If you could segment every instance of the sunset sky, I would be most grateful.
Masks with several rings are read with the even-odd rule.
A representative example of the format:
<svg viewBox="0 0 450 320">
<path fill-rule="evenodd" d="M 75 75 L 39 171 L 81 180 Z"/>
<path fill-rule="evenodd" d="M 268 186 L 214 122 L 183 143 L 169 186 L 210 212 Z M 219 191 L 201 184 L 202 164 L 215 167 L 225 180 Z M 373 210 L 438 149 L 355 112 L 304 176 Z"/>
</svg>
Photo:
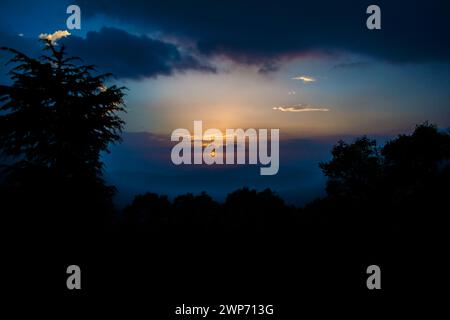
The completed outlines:
<svg viewBox="0 0 450 320">
<path fill-rule="evenodd" d="M 366 134 L 383 138 L 409 132 L 417 124 L 428 120 L 442 128 L 450 128 L 450 3 L 446 1 L 225 1 L 220 4 L 216 1 L 41 1 L 3 0 L 0 6 L 0 45 L 14 47 L 31 54 L 39 54 L 38 35 L 66 29 L 66 6 L 77 3 L 81 9 L 81 30 L 69 30 L 73 34 L 59 42 L 66 45 L 69 52 L 97 65 L 100 71 L 115 73 L 114 83 L 128 87 L 127 98 L 126 131 L 124 144 L 115 148 L 107 160 L 107 170 L 113 182 L 128 181 L 125 193 L 150 191 L 171 193 L 206 190 L 218 196 L 244 184 L 260 188 L 269 186 L 297 200 L 300 190 L 319 190 L 324 186 L 316 162 L 325 160 L 332 144 L 338 139 Z M 185 169 L 174 168 L 168 163 L 165 145 L 170 143 L 170 133 L 177 128 L 192 128 L 194 120 L 203 120 L 205 128 L 279 128 L 286 156 L 280 155 L 284 170 L 272 180 L 260 180 L 253 169 L 245 181 L 222 183 L 226 178 L 217 178 L 218 183 L 191 178 Z M 366 29 L 366 6 L 376 3 L 381 7 L 382 30 Z M 2 66 L 0 81 L 7 81 L 6 68 Z M 0 59 L 3 65 L 7 58 L 2 52 Z M 148 168 L 159 168 L 157 173 Z"/>
</svg>

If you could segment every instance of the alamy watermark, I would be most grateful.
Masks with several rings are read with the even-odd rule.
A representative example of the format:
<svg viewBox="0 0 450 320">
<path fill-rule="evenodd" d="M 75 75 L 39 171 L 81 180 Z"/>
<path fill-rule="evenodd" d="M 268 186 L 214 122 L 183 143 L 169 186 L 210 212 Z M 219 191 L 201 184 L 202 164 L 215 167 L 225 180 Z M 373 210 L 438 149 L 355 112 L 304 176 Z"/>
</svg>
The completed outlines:
<svg viewBox="0 0 450 320">
<path fill-rule="evenodd" d="M 381 29 L 381 8 L 377 5 L 369 5 L 366 10 L 366 14 L 370 14 L 366 21 L 366 25 L 369 30 L 377 30 Z M 76 29 L 81 29 L 81 8 L 77 5 L 69 5 L 66 10 L 66 13 L 71 15 L 67 18 L 66 23 L 67 29 L 71 30 Z"/>
<path fill-rule="evenodd" d="M 66 13 L 71 15 L 67 18 L 66 23 L 67 29 L 71 30 L 76 29 L 81 29 L 81 10 L 79 6 L 77 5 L 69 5 L 66 10 Z"/>
<path fill-rule="evenodd" d="M 229 165 L 234 164 L 260 164 L 264 166 L 260 168 L 260 175 L 276 175 L 279 169 L 279 129 L 270 129 L 270 136 L 268 129 L 226 129 L 224 134 L 220 129 L 208 129 L 203 133 L 203 125 L 202 121 L 194 121 L 194 133 L 192 134 L 188 129 L 180 128 L 173 131 L 171 137 L 171 141 L 179 141 L 172 149 L 171 156 L 172 162 L 176 165 L 205 164 L 210 165 L 215 164 L 220 165 L 225 164 Z"/>
</svg>

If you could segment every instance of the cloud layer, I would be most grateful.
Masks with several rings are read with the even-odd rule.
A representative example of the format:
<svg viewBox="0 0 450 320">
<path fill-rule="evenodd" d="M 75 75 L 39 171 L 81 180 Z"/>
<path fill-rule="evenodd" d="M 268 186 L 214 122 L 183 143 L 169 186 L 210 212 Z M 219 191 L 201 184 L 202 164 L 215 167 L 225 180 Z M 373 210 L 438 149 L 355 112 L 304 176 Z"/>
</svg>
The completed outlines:
<svg viewBox="0 0 450 320">
<path fill-rule="evenodd" d="M 305 83 L 311 82 L 315 82 L 316 80 L 315 78 L 307 76 L 297 76 L 290 79 L 295 80 L 303 81 Z"/>
<path fill-rule="evenodd" d="M 39 38 L 41 39 L 50 41 L 51 43 L 55 45 L 59 39 L 67 37 L 71 35 L 67 30 L 58 30 L 52 34 L 48 34 L 44 33 L 40 34 Z M 19 36 L 23 36 L 23 34 L 19 34 Z"/>
<path fill-rule="evenodd" d="M 206 72 L 215 72 L 214 68 L 206 64 L 201 62 L 193 56 L 181 52 L 178 47 L 173 44 L 145 36 L 137 36 L 116 28 L 102 28 L 99 32 L 93 31 L 87 33 L 86 38 L 72 36 L 64 40 L 64 44 L 68 47 L 70 54 L 82 57 L 86 62 L 94 64 L 98 66 L 100 70 L 106 70 L 113 73 L 116 77 L 135 78 L 154 77 L 160 75 L 171 75 L 174 71 L 195 70 Z"/>
<path fill-rule="evenodd" d="M 55 44 L 65 44 L 68 55 L 81 57 L 84 63 L 95 65 L 100 72 L 110 72 L 118 78 L 128 78 L 132 79 L 151 78 L 163 75 L 171 75 L 176 72 L 182 72 L 193 70 L 200 72 L 212 73 L 216 72 L 215 67 L 197 57 L 192 53 L 186 52 L 172 43 L 149 37 L 145 35 L 138 36 L 121 29 L 105 27 L 98 31 L 89 31 L 84 38 L 72 35 L 67 31 L 58 31 L 49 34 L 41 33 L 39 37 L 33 38 L 7 34 L 0 31 L 0 44 L 17 49 L 31 56 L 39 55 L 42 47 L 38 39 L 46 39 Z"/>
<path fill-rule="evenodd" d="M 328 108 L 312 106 L 310 105 L 299 104 L 297 105 L 285 106 L 273 107 L 273 110 L 276 110 L 284 112 L 327 112 L 331 110 Z"/>
<path fill-rule="evenodd" d="M 450 10 L 450 2 L 445 0 L 400 0 L 396 1 L 378 0 L 377 5 L 381 7 L 382 30 L 368 30 L 366 25 L 368 1 L 312 1 L 290 0 L 271 1 L 259 0 L 238 1 L 180 0 L 176 1 L 104 0 L 95 1 L 78 0 L 86 17 L 100 14 L 132 24 L 144 31 L 158 31 L 182 38 L 189 38 L 203 54 L 223 55 L 242 63 L 265 63 L 295 56 L 309 55 L 338 54 L 342 52 L 352 52 L 371 56 L 395 63 L 441 61 L 450 61 L 450 20 L 447 15 Z"/>
</svg>

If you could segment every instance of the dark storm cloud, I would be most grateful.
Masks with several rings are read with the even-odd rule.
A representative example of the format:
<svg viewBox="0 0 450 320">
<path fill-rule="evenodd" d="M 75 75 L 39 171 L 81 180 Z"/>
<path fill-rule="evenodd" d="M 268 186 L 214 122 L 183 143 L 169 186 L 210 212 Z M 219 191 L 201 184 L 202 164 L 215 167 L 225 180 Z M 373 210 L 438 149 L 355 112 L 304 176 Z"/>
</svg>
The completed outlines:
<svg viewBox="0 0 450 320">
<path fill-rule="evenodd" d="M 337 52 L 351 52 L 368 55 L 394 63 L 413 62 L 450 61 L 450 2 L 445 0 L 411 0 L 389 1 L 385 0 L 369 1 L 307 1 L 293 0 L 265 1 L 261 0 L 233 1 L 185 1 L 168 1 L 109 0 L 91 1 L 79 0 L 83 14 L 87 17 L 95 15 L 103 15 L 118 19 L 146 30 L 156 30 L 172 35 L 190 39 L 196 42 L 198 49 L 205 54 L 221 54 L 243 63 L 263 63 L 297 55 Z M 366 28 L 366 8 L 374 2 L 381 7 L 382 17 L 382 30 L 370 31 Z"/>
<path fill-rule="evenodd" d="M 100 70 L 106 70 L 113 73 L 116 77 L 131 78 L 135 78 L 152 77 L 160 75 L 171 75 L 174 71 L 195 70 L 211 72 L 215 71 L 210 67 L 201 63 L 191 55 L 184 54 L 173 44 L 150 38 L 146 36 L 136 36 L 122 30 L 113 28 L 102 28 L 99 32 L 93 31 L 87 33 L 86 38 L 72 36 L 60 41 L 66 45 L 70 54 L 82 57 L 86 62 L 94 64 L 98 66 Z"/>
<path fill-rule="evenodd" d="M 88 32 L 85 38 L 78 37 L 73 35 L 61 40 L 57 43 L 66 45 L 68 54 L 81 57 L 85 63 L 94 64 L 100 72 L 112 72 L 115 77 L 137 79 L 147 77 L 155 77 L 159 75 L 170 75 L 175 71 L 180 72 L 191 70 L 196 70 L 202 72 L 215 72 L 214 68 L 205 63 L 201 62 L 193 56 L 187 53 L 183 53 L 178 47 L 172 44 L 145 36 L 137 36 L 120 29 L 110 28 L 103 28 L 99 31 Z M 30 38 L 17 35 L 11 35 L 0 32 L 0 46 L 4 46 L 14 48 L 31 56 L 38 56 L 43 44 L 38 42 L 38 38 Z M 11 56 L 0 52 L 0 63 L 5 63 Z M 3 65 L 0 69 L 0 78 L 7 71 Z"/>
</svg>

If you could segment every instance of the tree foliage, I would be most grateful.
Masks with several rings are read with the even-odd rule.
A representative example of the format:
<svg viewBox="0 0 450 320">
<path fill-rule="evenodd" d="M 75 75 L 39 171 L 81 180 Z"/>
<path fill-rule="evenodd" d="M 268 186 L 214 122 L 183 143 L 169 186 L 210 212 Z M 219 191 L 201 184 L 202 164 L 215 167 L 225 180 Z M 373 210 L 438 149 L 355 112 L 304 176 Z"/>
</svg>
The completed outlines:
<svg viewBox="0 0 450 320">
<path fill-rule="evenodd" d="M 326 177 L 328 177 L 327 190 L 328 194 L 334 196 L 356 197 L 371 191 L 376 185 L 380 175 L 381 165 L 378 148 L 375 140 L 368 139 L 366 136 L 358 139 L 350 145 L 343 141 L 339 141 L 332 151 L 332 160 L 327 163 L 320 163 L 319 165 Z"/>
<path fill-rule="evenodd" d="M 426 122 L 417 126 L 411 135 L 401 135 L 387 142 L 384 146 L 377 148 L 375 141 L 365 138 L 361 138 L 350 144 L 341 141 L 332 149 L 332 159 L 328 162 L 320 164 L 321 169 L 328 178 L 327 185 L 328 196 L 346 199 L 356 198 L 360 200 L 370 199 L 378 203 L 389 202 L 399 203 L 408 198 L 412 201 L 418 201 L 423 198 L 436 204 L 439 199 L 434 199 L 435 195 L 448 191 L 448 182 L 443 181 L 448 177 L 450 154 L 450 136 L 448 132 L 441 131 L 435 126 Z"/>
<path fill-rule="evenodd" d="M 58 47 L 49 40 L 45 40 L 45 54 L 36 59 L 10 48 L 1 49 L 13 53 L 13 58 L 9 61 L 14 65 L 10 73 L 12 85 L 0 85 L 0 149 L 4 154 L 20 159 L 19 166 L 35 166 L 47 168 L 61 177 L 69 178 L 75 176 L 100 177 L 102 169 L 100 153 L 108 150 L 109 144 L 120 140 L 120 134 L 124 123 L 117 113 L 124 111 L 123 101 L 124 89 L 116 86 L 106 87 L 105 82 L 111 74 L 94 75 L 94 66 L 74 64 L 80 59 L 66 56 L 65 46 Z"/>
<path fill-rule="evenodd" d="M 66 56 L 65 46 L 59 46 L 48 40 L 44 40 L 44 55 L 36 59 L 14 49 L 2 47 L 2 50 L 12 54 L 10 75 L 12 83 L 0 85 L 0 154 L 12 159 L 9 165 L 0 169 L 2 176 L 0 188 L 2 206 L 14 221 L 22 226 L 29 226 L 31 231 L 45 230 L 63 232 L 69 226 L 74 230 L 104 226 L 106 219 L 112 219 L 112 197 L 115 187 L 107 186 L 103 178 L 102 169 L 101 152 L 108 152 L 109 145 L 119 141 L 124 123 L 119 114 L 124 111 L 124 88 L 113 85 L 108 87 L 106 83 L 111 74 L 98 74 L 92 65 L 84 65 L 79 58 Z"/>
</svg>

